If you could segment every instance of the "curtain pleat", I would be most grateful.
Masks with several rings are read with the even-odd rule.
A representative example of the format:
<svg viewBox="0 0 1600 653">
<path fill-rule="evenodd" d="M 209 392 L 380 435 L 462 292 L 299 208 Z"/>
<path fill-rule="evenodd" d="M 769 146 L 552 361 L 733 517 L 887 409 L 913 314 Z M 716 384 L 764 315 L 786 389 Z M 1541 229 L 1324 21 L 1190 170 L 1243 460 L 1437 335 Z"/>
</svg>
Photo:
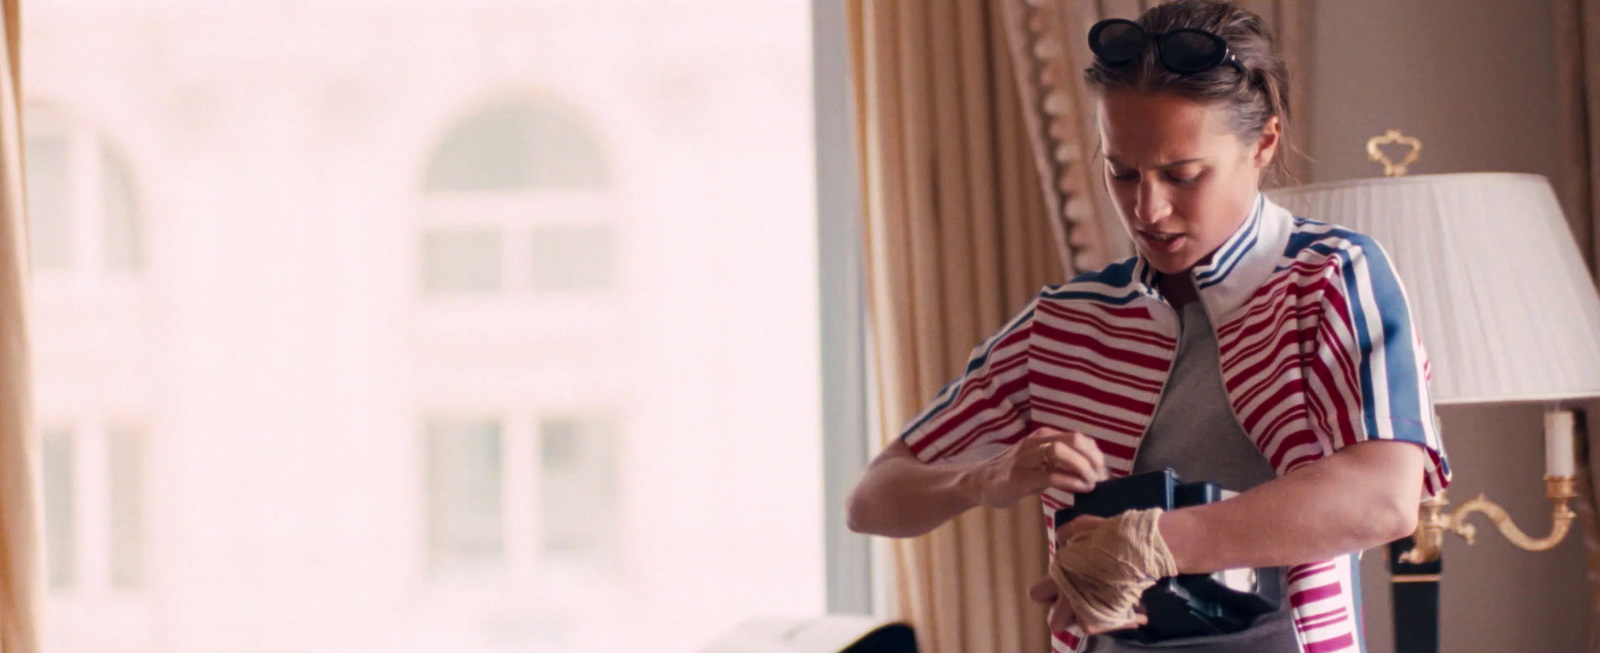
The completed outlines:
<svg viewBox="0 0 1600 653">
<path fill-rule="evenodd" d="M 1043 285 L 1063 280 L 1062 258 L 1041 193 L 998 5 L 984 0 L 859 0 L 850 4 L 858 94 L 874 372 L 878 442 L 886 445 L 918 409 L 961 371 L 972 348 L 1021 308 Z M 1036 499 L 1007 510 L 974 509 L 925 537 L 893 541 L 896 601 L 900 614 L 917 626 L 923 650 L 936 653 L 1043 652 L 1049 649 L 1043 608 L 1027 602 L 1026 587 L 1044 574 L 1043 517 Z"/>
<path fill-rule="evenodd" d="M 3 0 L 7 62 L 0 71 L 0 167 L 0 653 L 35 653 L 38 649 L 40 515 L 38 445 L 32 419 L 31 365 L 27 314 L 27 233 L 24 198 L 20 77 L 20 20 L 18 0 Z"/>
</svg>

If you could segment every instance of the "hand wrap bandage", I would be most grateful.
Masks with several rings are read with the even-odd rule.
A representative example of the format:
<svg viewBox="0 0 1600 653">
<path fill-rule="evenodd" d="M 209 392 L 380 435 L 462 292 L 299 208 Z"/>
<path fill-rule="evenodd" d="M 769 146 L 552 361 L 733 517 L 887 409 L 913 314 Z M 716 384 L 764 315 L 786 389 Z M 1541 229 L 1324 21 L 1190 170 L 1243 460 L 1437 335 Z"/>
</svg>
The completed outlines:
<svg viewBox="0 0 1600 653">
<path fill-rule="evenodd" d="M 1076 533 L 1064 542 L 1059 543 L 1049 571 L 1074 613 L 1079 626 L 1088 632 L 1101 632 L 1126 626 L 1136 619 L 1135 607 L 1139 604 L 1142 593 L 1160 579 L 1177 575 L 1176 563 L 1156 526 L 1162 509 L 1147 509 L 1127 512 L 1110 519 L 1091 529 Z"/>
</svg>

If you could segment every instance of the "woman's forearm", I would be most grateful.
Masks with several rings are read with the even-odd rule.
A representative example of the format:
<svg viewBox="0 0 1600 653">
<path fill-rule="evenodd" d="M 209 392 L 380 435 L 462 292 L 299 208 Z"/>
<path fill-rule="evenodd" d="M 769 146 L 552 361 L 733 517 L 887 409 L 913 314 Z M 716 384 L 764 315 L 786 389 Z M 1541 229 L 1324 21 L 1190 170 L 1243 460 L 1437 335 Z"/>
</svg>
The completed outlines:
<svg viewBox="0 0 1600 653">
<path fill-rule="evenodd" d="M 1373 547 L 1410 534 L 1415 526 L 1426 455 L 1420 447 L 1409 443 L 1376 441 L 1352 445 L 1329 457 L 1225 501 L 1173 511 L 1162 516 L 1158 527 L 1181 573 L 1205 573 L 1230 568 L 1286 566 L 1324 560 Z"/>
<path fill-rule="evenodd" d="M 896 443 L 870 465 L 849 498 L 847 512 L 848 526 L 854 532 L 892 537 L 911 537 L 927 533 L 970 508 L 980 505 L 982 498 L 978 480 L 979 464 L 946 463 L 926 464 L 916 460 L 903 444 Z"/>
</svg>

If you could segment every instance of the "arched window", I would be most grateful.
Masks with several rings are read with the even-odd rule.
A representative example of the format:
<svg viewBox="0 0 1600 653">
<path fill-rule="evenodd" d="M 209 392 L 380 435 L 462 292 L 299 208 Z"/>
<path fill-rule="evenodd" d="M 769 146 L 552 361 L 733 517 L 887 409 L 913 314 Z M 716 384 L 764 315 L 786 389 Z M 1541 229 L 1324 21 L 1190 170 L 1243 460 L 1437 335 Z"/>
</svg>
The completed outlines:
<svg viewBox="0 0 1600 653">
<path fill-rule="evenodd" d="M 100 131 L 45 107 L 28 107 L 24 155 L 32 266 L 40 270 L 78 270 L 90 274 L 126 274 L 141 271 L 147 262 L 143 219 L 131 168 Z"/>
<path fill-rule="evenodd" d="M 584 209 L 584 202 L 605 204 L 614 185 L 601 141 L 586 117 L 563 102 L 506 102 L 471 113 L 451 127 L 431 152 L 423 182 L 427 215 L 420 239 L 422 291 L 430 295 L 597 292 L 611 289 L 616 282 L 616 229 L 608 211 Z"/>
<path fill-rule="evenodd" d="M 564 106 L 548 103 L 538 105 L 516 104 L 489 108 L 467 117 L 454 126 L 434 150 L 427 170 L 425 189 L 431 193 L 466 192 L 514 192 L 591 190 L 604 188 L 610 183 L 599 143 L 588 127 L 588 121 Z"/>
</svg>

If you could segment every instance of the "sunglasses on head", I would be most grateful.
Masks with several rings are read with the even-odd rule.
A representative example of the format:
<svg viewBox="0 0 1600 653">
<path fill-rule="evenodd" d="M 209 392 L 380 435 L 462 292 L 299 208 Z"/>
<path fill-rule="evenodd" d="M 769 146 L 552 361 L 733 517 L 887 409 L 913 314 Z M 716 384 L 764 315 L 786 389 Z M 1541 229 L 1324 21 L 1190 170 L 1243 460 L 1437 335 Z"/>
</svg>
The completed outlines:
<svg viewBox="0 0 1600 653">
<path fill-rule="evenodd" d="M 1135 21 L 1123 19 L 1107 19 L 1096 23 L 1089 32 L 1089 45 L 1096 57 L 1108 65 L 1122 65 L 1138 59 L 1150 45 L 1154 44 L 1160 63 L 1174 73 L 1191 74 L 1205 71 L 1227 62 L 1242 73 L 1244 68 L 1230 51 L 1225 40 L 1212 32 L 1195 28 L 1182 28 L 1163 33 L 1148 33 Z"/>
</svg>

